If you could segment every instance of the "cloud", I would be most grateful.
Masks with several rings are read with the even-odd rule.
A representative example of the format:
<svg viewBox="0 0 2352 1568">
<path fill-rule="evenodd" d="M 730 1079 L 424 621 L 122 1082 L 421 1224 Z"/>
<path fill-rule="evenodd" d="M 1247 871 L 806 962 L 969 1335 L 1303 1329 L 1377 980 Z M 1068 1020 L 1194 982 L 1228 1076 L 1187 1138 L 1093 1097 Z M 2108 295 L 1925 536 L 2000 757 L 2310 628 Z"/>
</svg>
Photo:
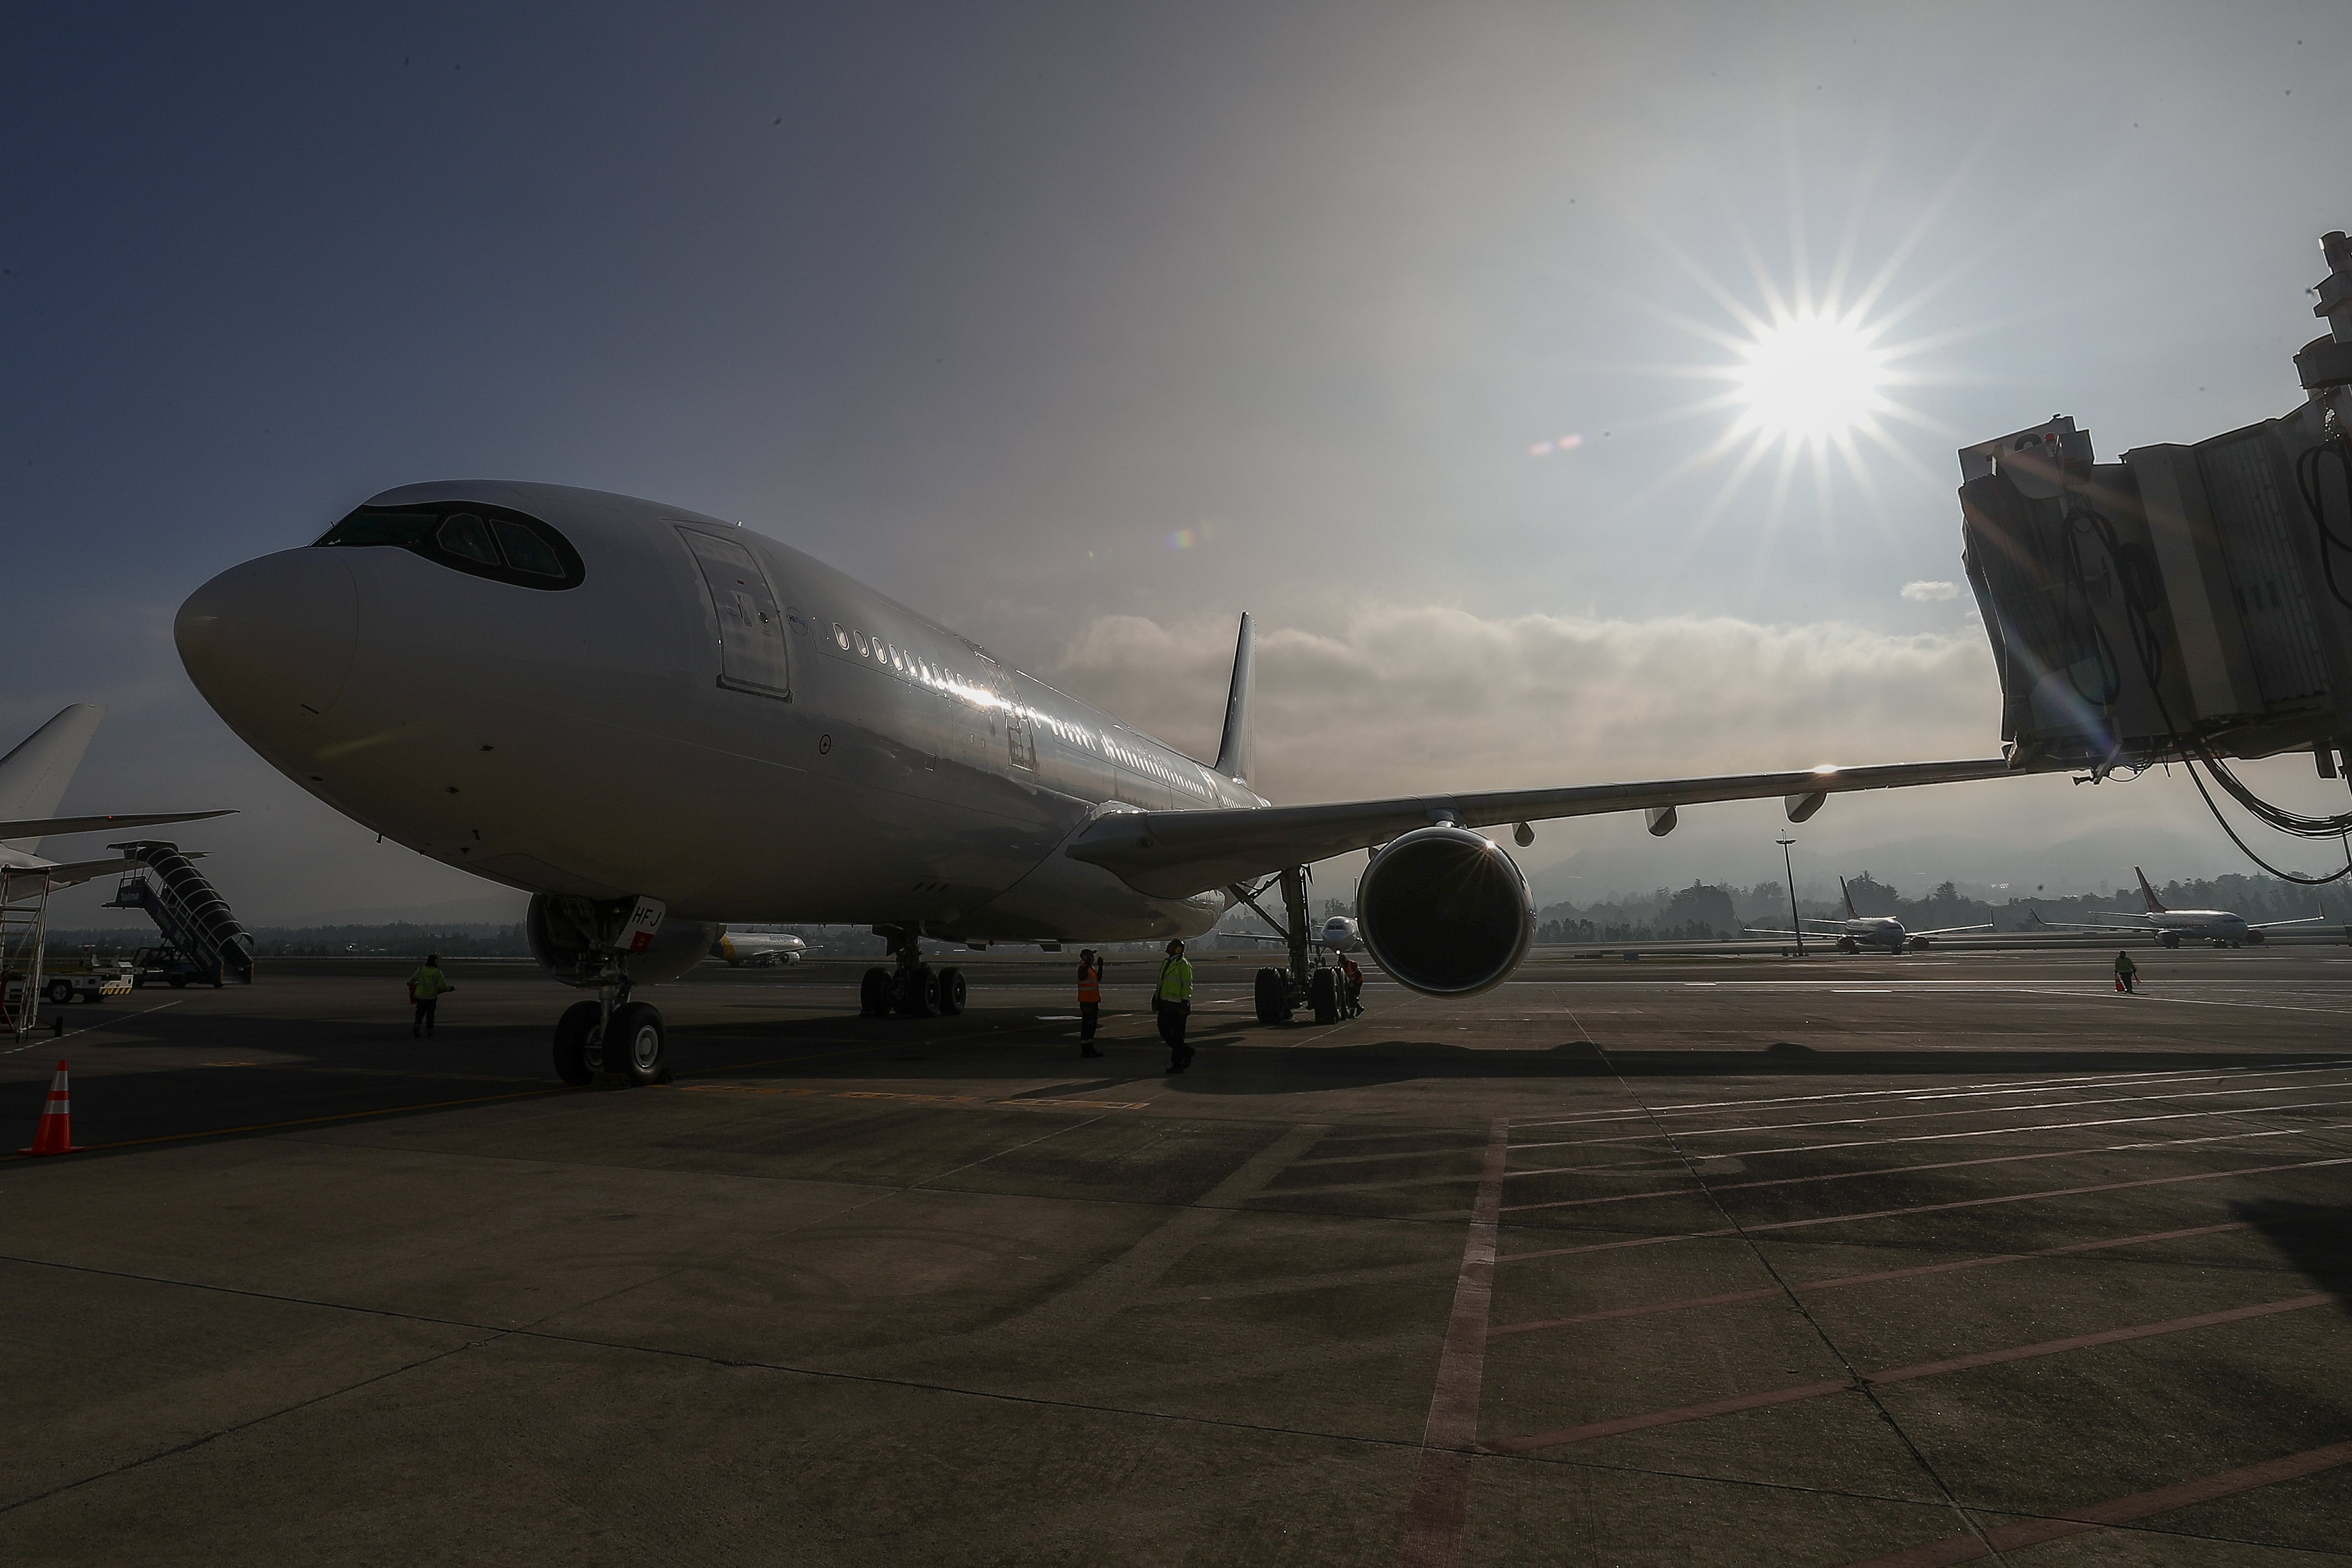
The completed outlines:
<svg viewBox="0 0 2352 1568">
<path fill-rule="evenodd" d="M 1958 596 L 1958 589 L 1955 584 L 1949 582 L 1923 580 L 1907 583 L 1900 590 L 1901 598 L 1916 602 L 1933 602 L 1951 600 Z"/>
<path fill-rule="evenodd" d="M 1258 645 L 1258 786 L 1276 799 L 1299 801 L 1452 789 L 1510 787 L 1998 753 L 1999 694 L 1988 650 L 1980 636 L 1895 636 L 1836 623 L 1776 627 L 1727 618 L 1598 619 L 1539 616 L 1489 619 L 1458 609 L 1372 604 L 1333 632 L 1261 625 Z M 1213 754 L 1234 636 L 1230 624 L 1200 620 L 1171 626 L 1141 616 L 1110 615 L 1087 622 L 1041 676 L 1196 755 Z"/>
</svg>

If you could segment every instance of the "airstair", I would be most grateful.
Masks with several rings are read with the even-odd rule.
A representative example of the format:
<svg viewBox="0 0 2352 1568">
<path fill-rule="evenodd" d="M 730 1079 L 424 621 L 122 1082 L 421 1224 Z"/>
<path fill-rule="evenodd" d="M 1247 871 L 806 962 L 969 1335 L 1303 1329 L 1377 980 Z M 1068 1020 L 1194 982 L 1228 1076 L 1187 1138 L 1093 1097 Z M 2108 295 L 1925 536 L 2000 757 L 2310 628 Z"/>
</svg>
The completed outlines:
<svg viewBox="0 0 2352 1568">
<path fill-rule="evenodd" d="M 173 844 L 155 840 L 110 845 L 144 867 L 125 876 L 107 907 L 144 909 L 164 939 L 163 976 L 175 987 L 195 981 L 218 987 L 230 978 L 247 984 L 255 980 L 254 942 L 214 886 Z"/>
<path fill-rule="evenodd" d="M 36 1026 L 41 996 L 46 950 L 48 878 L 38 871 L 0 869 L 0 1020 L 13 1037 L 22 1039 Z"/>
</svg>

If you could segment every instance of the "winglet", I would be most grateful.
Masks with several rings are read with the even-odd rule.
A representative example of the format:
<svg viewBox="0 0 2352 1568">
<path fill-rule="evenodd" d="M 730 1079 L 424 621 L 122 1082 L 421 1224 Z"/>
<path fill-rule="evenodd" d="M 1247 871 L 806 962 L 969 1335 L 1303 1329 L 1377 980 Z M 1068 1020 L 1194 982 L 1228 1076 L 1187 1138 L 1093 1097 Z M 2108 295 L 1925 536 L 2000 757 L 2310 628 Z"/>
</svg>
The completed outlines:
<svg viewBox="0 0 2352 1568">
<path fill-rule="evenodd" d="M 2144 897 L 2147 912 L 2151 914 L 2168 912 L 2165 906 L 2158 900 L 2141 868 L 2135 867 L 2135 872 Z"/>
<path fill-rule="evenodd" d="M 1848 912 L 1849 919 L 1860 919 L 1852 899 L 1851 892 L 1844 878 L 1840 874 L 1841 889 Z"/>
<path fill-rule="evenodd" d="M 1214 772 L 1244 783 L 1253 770 L 1254 735 L 1249 715 L 1254 687 L 1254 624 L 1252 616 L 1244 612 L 1240 622 L 1220 749 L 1214 766 Z"/>
</svg>

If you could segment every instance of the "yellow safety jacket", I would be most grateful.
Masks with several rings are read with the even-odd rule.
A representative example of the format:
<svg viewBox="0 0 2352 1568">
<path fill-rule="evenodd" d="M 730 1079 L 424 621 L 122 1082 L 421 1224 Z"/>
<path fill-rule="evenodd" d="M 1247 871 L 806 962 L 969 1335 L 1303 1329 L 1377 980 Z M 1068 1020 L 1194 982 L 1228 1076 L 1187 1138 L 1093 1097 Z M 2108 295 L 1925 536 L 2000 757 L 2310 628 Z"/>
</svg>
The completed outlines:
<svg viewBox="0 0 2352 1568">
<path fill-rule="evenodd" d="M 442 970 L 431 965 L 420 966 L 409 982 L 415 1000 L 420 1003 L 436 999 L 439 995 L 454 988 Z"/>
<path fill-rule="evenodd" d="M 1179 956 L 1164 961 L 1156 994 L 1163 1000 L 1176 1002 L 1190 1002 L 1193 994 L 1193 970 L 1188 959 Z"/>
</svg>

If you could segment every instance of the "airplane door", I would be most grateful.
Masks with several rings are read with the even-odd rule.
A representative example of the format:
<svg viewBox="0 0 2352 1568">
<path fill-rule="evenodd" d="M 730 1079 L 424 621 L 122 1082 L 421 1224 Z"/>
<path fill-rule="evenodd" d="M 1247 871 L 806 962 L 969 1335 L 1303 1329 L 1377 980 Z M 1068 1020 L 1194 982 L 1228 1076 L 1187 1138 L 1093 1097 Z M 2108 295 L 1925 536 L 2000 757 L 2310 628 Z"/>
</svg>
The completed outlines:
<svg viewBox="0 0 2352 1568">
<path fill-rule="evenodd" d="M 789 664 L 783 617 L 763 572 L 751 552 L 740 543 L 690 528 L 678 530 L 696 559 L 718 617 L 721 686 L 779 698 L 790 698 Z"/>
<path fill-rule="evenodd" d="M 1000 700 L 1004 719 L 1010 760 L 1013 766 L 1034 771 L 1036 765 L 1034 738 L 1018 701 L 1013 683 L 1004 670 L 992 660 L 982 656 L 989 681 Z"/>
</svg>

